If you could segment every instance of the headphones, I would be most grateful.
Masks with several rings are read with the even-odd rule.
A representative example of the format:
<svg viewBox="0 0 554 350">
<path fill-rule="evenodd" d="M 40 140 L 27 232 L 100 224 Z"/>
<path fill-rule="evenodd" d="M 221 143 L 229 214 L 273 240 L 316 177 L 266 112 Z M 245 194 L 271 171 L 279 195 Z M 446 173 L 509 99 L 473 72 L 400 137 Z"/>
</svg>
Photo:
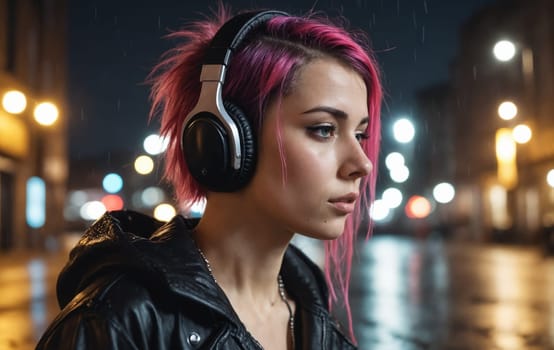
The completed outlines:
<svg viewBox="0 0 554 350">
<path fill-rule="evenodd" d="M 288 14 L 280 11 L 257 11 L 242 13 L 232 18 L 221 27 L 215 35 L 210 44 L 203 62 L 200 79 L 201 85 L 199 100 L 193 109 L 186 117 L 183 124 L 181 138 L 181 148 L 190 173 L 195 180 L 207 190 L 217 192 L 233 192 L 245 186 L 253 176 L 256 163 L 256 154 L 255 135 L 251 127 L 249 118 L 244 114 L 240 108 L 229 101 L 223 101 L 222 93 L 226 70 L 230 62 L 233 52 L 245 39 L 252 32 L 262 24 L 277 16 L 288 16 Z"/>
</svg>

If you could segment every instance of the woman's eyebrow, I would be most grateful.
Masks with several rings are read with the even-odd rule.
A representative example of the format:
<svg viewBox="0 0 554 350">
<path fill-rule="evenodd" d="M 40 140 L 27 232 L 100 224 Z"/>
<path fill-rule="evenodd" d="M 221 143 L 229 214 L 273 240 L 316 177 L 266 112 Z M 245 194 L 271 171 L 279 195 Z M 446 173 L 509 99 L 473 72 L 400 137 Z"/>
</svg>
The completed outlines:
<svg viewBox="0 0 554 350">
<path fill-rule="evenodd" d="M 317 106 L 315 107 L 303 112 L 302 114 L 307 114 L 319 112 L 324 112 L 329 114 L 338 119 L 347 119 L 348 115 L 347 113 L 341 110 L 328 106 Z"/>
<path fill-rule="evenodd" d="M 347 119 L 349 115 L 345 112 L 339 109 L 333 108 L 335 107 L 325 106 L 317 106 L 301 113 L 302 114 L 308 114 L 312 113 L 321 112 L 327 113 L 337 119 Z M 365 117 L 360 121 L 359 125 L 368 124 L 369 122 L 369 117 Z"/>
</svg>

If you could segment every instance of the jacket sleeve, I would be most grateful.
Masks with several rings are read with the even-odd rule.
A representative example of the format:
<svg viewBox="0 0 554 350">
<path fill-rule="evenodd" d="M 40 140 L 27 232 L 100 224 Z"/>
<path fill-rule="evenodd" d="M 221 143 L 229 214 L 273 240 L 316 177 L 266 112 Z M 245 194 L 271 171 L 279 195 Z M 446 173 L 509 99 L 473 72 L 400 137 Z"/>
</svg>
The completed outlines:
<svg viewBox="0 0 554 350">
<path fill-rule="evenodd" d="M 74 297 L 72 301 L 63 308 L 40 339 L 35 350 L 66 349 L 109 349 L 120 350 L 141 348 L 129 338 L 128 334 L 106 310 L 106 308 L 100 307 L 96 302 L 99 296 L 116 283 L 120 278 L 101 279 L 90 285 Z"/>
<path fill-rule="evenodd" d="M 116 350 L 139 349 L 115 324 L 112 324 L 108 321 L 101 319 L 100 315 L 91 313 L 84 311 L 75 310 L 66 315 L 62 312 L 45 333 L 35 349 L 39 350 L 68 349 L 90 350 L 95 349 L 111 349 Z"/>
</svg>

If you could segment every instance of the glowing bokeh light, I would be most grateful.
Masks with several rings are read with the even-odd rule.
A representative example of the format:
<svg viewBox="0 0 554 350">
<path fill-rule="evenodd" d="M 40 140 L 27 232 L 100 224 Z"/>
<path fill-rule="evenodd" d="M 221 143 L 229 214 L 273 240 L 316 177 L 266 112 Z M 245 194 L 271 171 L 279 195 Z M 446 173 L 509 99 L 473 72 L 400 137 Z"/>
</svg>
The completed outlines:
<svg viewBox="0 0 554 350">
<path fill-rule="evenodd" d="M 493 53 L 496 58 L 500 61 L 505 62 L 509 61 L 515 56 L 516 48 L 514 44 L 510 41 L 506 40 L 501 40 L 494 45 L 493 49 Z"/>
<path fill-rule="evenodd" d="M 497 111 L 500 118 L 504 120 L 510 120 L 516 117 L 518 110 L 517 106 L 513 102 L 509 101 L 503 101 L 499 106 Z"/>
<path fill-rule="evenodd" d="M 382 200 L 375 200 L 373 204 L 371 205 L 370 210 L 369 212 L 372 219 L 377 222 L 382 221 L 383 221 L 388 217 L 390 213 L 390 209 L 386 203 Z"/>
<path fill-rule="evenodd" d="M 151 134 L 145 138 L 143 143 L 143 147 L 146 152 L 151 155 L 157 155 L 164 152 L 167 148 L 169 140 L 156 134 Z"/>
<path fill-rule="evenodd" d="M 394 169 L 401 167 L 405 165 L 405 159 L 403 155 L 397 152 L 391 152 L 386 156 L 385 160 L 385 164 L 388 169 L 392 171 Z"/>
<path fill-rule="evenodd" d="M 176 211 L 174 207 L 171 205 L 166 203 L 162 203 L 157 206 L 154 210 L 154 217 L 158 220 L 162 221 L 166 221 L 166 222 L 170 220 L 176 215 Z"/>
<path fill-rule="evenodd" d="M 124 202 L 122 198 L 118 195 L 112 194 L 111 194 L 104 196 L 101 200 L 101 201 L 107 211 L 117 210 L 121 210 L 124 206 Z"/>
<path fill-rule="evenodd" d="M 21 91 L 12 90 L 5 93 L 2 99 L 2 105 L 5 111 L 12 114 L 21 114 L 26 108 L 27 104 L 27 100 L 25 96 Z"/>
<path fill-rule="evenodd" d="M 138 174 L 145 175 L 149 174 L 153 171 L 154 165 L 154 163 L 151 157 L 144 155 L 137 157 L 134 163 L 134 166 L 135 170 Z"/>
<path fill-rule="evenodd" d="M 115 173 L 109 173 L 103 178 L 102 185 L 104 190 L 109 193 L 116 193 L 120 191 L 123 187 L 123 179 L 119 174 Z"/>
<path fill-rule="evenodd" d="M 402 193 L 399 189 L 390 187 L 392 188 L 388 188 L 383 192 L 382 197 L 383 202 L 391 209 L 396 208 L 402 203 L 403 197 Z"/>
<path fill-rule="evenodd" d="M 395 140 L 401 143 L 407 143 L 413 140 L 415 133 L 415 129 L 413 123 L 409 119 L 405 118 L 401 118 L 394 123 L 393 128 L 393 133 Z"/>
<path fill-rule="evenodd" d="M 38 177 L 32 177 L 28 179 L 26 187 L 26 220 L 28 225 L 33 228 L 39 228 L 44 226 L 46 218 L 46 186 L 44 180 Z"/>
<path fill-rule="evenodd" d="M 41 125 L 46 126 L 51 126 L 58 120 L 59 112 L 57 108 L 53 103 L 47 102 L 42 102 L 35 107 L 34 112 L 34 117 L 37 122 Z"/>
<path fill-rule="evenodd" d="M 404 166 L 392 169 L 389 173 L 392 180 L 397 183 L 402 183 L 406 181 L 409 177 L 410 173 L 409 169 L 405 166 Z"/>
<path fill-rule="evenodd" d="M 152 207 L 158 204 L 164 200 L 164 194 L 163 190 L 158 187 L 148 187 L 142 191 L 140 196 L 142 204 L 148 207 Z"/>
<path fill-rule="evenodd" d="M 95 220 L 101 217 L 106 211 L 106 209 L 104 205 L 101 201 L 91 201 L 86 203 L 81 207 L 80 212 L 81 218 L 85 220 L 91 220 L 89 221 Z"/>
<path fill-rule="evenodd" d="M 454 188 L 451 184 L 444 182 L 436 185 L 433 190 L 433 196 L 436 201 L 443 204 L 448 203 L 452 201 L 455 195 L 455 190 Z"/>
<path fill-rule="evenodd" d="M 405 208 L 406 215 L 410 218 L 417 219 L 421 219 L 426 217 L 430 214 L 431 210 L 431 205 L 429 201 L 425 198 L 421 196 L 412 196 L 408 201 Z"/>
<path fill-rule="evenodd" d="M 529 126 L 528 126 L 524 124 L 520 124 L 513 128 L 512 134 L 515 141 L 520 144 L 524 144 L 530 141 L 532 137 L 532 132 Z"/>
</svg>

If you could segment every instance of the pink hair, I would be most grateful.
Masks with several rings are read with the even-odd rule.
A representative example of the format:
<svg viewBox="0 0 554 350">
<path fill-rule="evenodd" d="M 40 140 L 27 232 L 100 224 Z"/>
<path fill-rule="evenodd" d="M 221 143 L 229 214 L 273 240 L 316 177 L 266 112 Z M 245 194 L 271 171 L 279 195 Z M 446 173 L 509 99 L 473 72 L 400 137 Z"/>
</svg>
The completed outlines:
<svg viewBox="0 0 554 350">
<path fill-rule="evenodd" d="M 333 57 L 358 73 L 364 80 L 368 93 L 368 107 L 370 120 L 368 132 L 369 138 L 362 143 L 363 148 L 374 166 L 372 173 L 361 181 L 361 196 L 354 213 L 348 217 L 344 232 L 338 239 L 325 242 L 325 275 L 330 291 L 329 303 L 330 307 L 343 296 L 351 335 L 354 340 L 351 312 L 348 297 L 352 260 L 356 234 L 360 233 L 362 220 L 366 220 L 365 231 L 366 237 L 370 237 L 372 224 L 368 214 L 369 205 L 374 199 L 380 137 L 380 109 L 382 93 L 377 66 L 362 35 L 349 32 L 321 17 L 311 15 L 306 17 L 280 16 L 270 20 L 237 50 L 229 67 L 223 91 L 224 99 L 232 101 L 248 115 L 253 117 L 252 123 L 255 129 L 261 127 L 265 110 L 268 104 L 294 91 L 294 79 L 300 68 L 318 57 Z M 150 77 L 153 86 L 151 95 L 152 101 L 151 117 L 160 113 L 162 135 L 170 140 L 165 156 L 165 177 L 173 184 L 178 200 L 188 206 L 205 197 L 206 193 L 188 172 L 180 145 L 180 132 L 185 117 L 193 108 L 199 97 L 200 86 L 199 79 L 204 53 L 216 31 L 229 17 L 228 10 L 220 8 L 214 21 L 207 20 L 194 23 L 190 28 L 169 34 L 170 39 L 186 39 L 184 43 L 167 52 L 160 63 L 155 67 Z M 286 161 L 282 151 L 281 135 L 277 135 L 282 157 L 283 174 L 286 173 Z"/>
</svg>

